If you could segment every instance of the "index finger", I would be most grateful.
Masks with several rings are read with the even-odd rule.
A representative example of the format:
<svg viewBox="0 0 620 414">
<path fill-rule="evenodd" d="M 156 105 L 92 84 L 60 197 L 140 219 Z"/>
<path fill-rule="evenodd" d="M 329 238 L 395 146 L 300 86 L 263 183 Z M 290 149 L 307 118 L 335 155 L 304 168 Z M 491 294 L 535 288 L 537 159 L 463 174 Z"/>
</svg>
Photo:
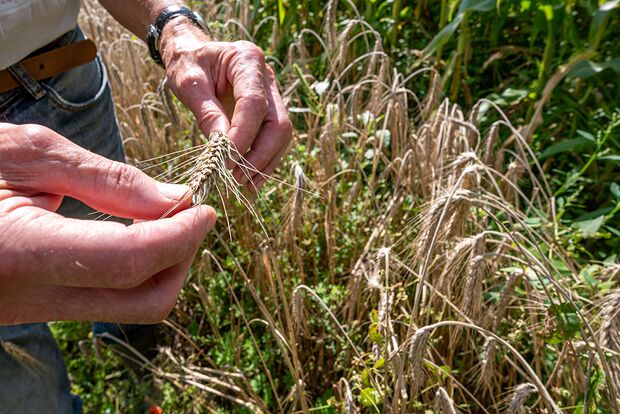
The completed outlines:
<svg viewBox="0 0 620 414">
<path fill-rule="evenodd" d="M 237 49 L 228 67 L 227 74 L 228 80 L 233 84 L 233 93 L 236 102 L 231 122 L 231 127 L 228 134 L 240 154 L 244 155 L 250 148 L 263 122 L 268 110 L 268 102 L 265 91 L 264 75 L 266 70 L 264 55 L 260 48 L 249 41 L 236 42 Z"/>
</svg>

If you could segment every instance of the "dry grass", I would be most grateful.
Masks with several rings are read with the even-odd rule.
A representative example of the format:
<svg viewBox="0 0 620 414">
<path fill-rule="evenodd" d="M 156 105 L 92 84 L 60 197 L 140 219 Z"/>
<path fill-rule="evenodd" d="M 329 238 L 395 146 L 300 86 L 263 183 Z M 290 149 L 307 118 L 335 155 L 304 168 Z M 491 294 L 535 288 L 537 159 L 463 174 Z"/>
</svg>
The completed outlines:
<svg viewBox="0 0 620 414">
<path fill-rule="evenodd" d="M 335 28 L 335 1 L 328 2 L 324 33 L 302 32 L 283 63 L 272 62 L 281 75 L 283 95 L 301 126 L 282 170 L 293 172 L 290 186 L 276 181 L 256 205 L 265 221 L 247 216 L 248 201 L 235 191 L 239 206 L 222 195 L 228 214 L 229 243 L 217 231 L 197 264 L 184 296 L 189 302 L 178 305 L 167 357 L 151 370 L 162 380 L 171 381 L 182 390 L 190 384 L 201 392 L 193 402 L 195 410 L 213 410 L 231 404 L 262 412 L 309 412 L 326 392 L 333 390 L 333 407 L 340 412 L 423 412 L 426 408 L 445 413 L 463 412 L 554 413 L 579 404 L 595 370 L 602 378 L 596 391 L 605 410 L 618 412 L 618 292 L 609 294 L 599 312 L 590 311 L 595 306 L 570 288 L 579 279 L 579 268 L 555 240 L 555 214 L 548 184 L 528 144 L 533 124 L 525 135 L 488 101 L 475 105 L 469 113 L 439 97 L 441 80 L 431 68 L 407 76 L 393 70 L 376 34 L 361 18 Z M 157 172 L 162 179 L 188 182 L 200 203 L 215 189 L 234 188 L 219 167 L 230 149 L 217 133 L 205 145 L 192 118 L 167 91 L 160 70 L 147 60 L 145 48 L 119 30 L 102 12 L 87 2 L 87 30 L 100 41 L 116 99 L 117 110 L 131 161 L 157 158 Z M 234 349 L 250 344 L 256 356 L 252 369 L 244 365 L 244 357 L 234 351 L 235 368 L 218 366 L 184 329 L 192 322 L 200 321 L 201 335 L 221 340 L 222 329 L 214 319 L 225 307 L 237 309 L 226 318 L 235 338 L 228 346 Z M 254 22 L 231 6 L 224 5 L 204 12 L 226 22 L 223 35 L 238 38 L 272 27 L 269 22 Z M 312 58 L 310 51 L 328 56 L 328 86 L 320 93 L 312 93 L 318 83 L 305 64 Z M 555 342 L 547 341 L 557 332 L 563 333 L 566 315 L 578 322 L 578 331 Z M 425 97 L 418 97 L 408 86 L 421 76 L 428 82 Z M 215 279 L 224 281 L 229 301 L 211 295 Z M 266 389 L 257 390 L 249 385 L 248 373 L 263 376 Z M 345 294 L 330 296 L 324 286 L 339 286 Z M 616 264 L 604 270 L 610 279 L 618 276 Z M 484 126 L 479 115 L 482 104 L 489 106 Z M 363 399 L 362 390 L 373 390 L 374 400 Z M 365 47 L 368 53 L 352 55 L 353 48 Z M 522 181 L 532 183 L 526 190 L 519 186 Z"/>
</svg>

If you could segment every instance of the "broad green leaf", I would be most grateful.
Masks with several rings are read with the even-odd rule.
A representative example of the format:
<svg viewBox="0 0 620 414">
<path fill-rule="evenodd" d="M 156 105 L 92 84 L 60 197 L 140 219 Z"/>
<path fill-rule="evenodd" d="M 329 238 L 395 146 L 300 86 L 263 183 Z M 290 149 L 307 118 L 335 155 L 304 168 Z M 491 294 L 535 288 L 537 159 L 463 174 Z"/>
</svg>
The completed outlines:
<svg viewBox="0 0 620 414">
<path fill-rule="evenodd" d="M 426 48 L 424 55 L 426 57 L 431 55 L 438 49 L 446 44 L 449 40 L 460 24 L 464 15 L 458 14 L 455 18 L 440 31 L 431 41 Z"/>
<path fill-rule="evenodd" d="M 606 70 L 610 69 L 620 74 L 620 57 L 616 57 L 606 62 L 600 63 L 589 61 L 584 61 L 579 63 L 568 73 L 567 78 L 588 78 Z"/>
<path fill-rule="evenodd" d="M 594 15 L 590 27 L 589 36 L 590 48 L 597 51 L 607 31 L 607 26 L 613 11 L 620 6 L 620 0 L 611 0 L 613 1 L 608 1 L 602 4 L 598 10 Z"/>
<path fill-rule="evenodd" d="M 431 55 L 439 48 L 446 44 L 460 25 L 466 12 L 472 11 L 483 12 L 494 10 L 496 5 L 495 0 L 463 0 L 461 3 L 457 13 L 453 20 L 442 29 L 431 41 L 425 49 L 424 57 L 427 57 Z"/>
<path fill-rule="evenodd" d="M 582 237 L 587 238 L 593 237 L 598 231 L 605 222 L 605 217 L 606 216 L 602 215 L 598 217 L 590 220 L 586 220 L 572 223 L 572 227 L 573 227 L 580 231 Z"/>
<path fill-rule="evenodd" d="M 573 152 L 582 150 L 594 144 L 590 141 L 581 137 L 577 137 L 579 138 L 575 138 L 561 141 L 546 148 L 539 158 L 543 159 L 557 154 L 568 152 Z"/>
<path fill-rule="evenodd" d="M 606 2 L 602 4 L 594 15 L 592 21 L 590 29 L 590 33 L 591 39 L 606 22 L 609 17 L 611 12 L 615 9 L 620 7 L 620 0 L 612 0 Z"/>
<path fill-rule="evenodd" d="M 596 218 L 602 215 L 608 215 L 614 208 L 614 207 L 610 205 L 608 206 L 602 207 L 592 211 L 588 211 L 588 212 L 581 215 L 573 221 L 578 222 L 591 219 Z"/>
</svg>

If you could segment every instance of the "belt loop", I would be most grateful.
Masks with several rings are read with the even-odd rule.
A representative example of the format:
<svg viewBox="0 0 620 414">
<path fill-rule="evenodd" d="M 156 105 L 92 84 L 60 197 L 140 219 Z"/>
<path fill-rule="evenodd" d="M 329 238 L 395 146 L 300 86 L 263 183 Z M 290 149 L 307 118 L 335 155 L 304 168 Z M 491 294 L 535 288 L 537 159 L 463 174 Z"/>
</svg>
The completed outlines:
<svg viewBox="0 0 620 414">
<path fill-rule="evenodd" d="M 21 63 L 17 63 L 6 69 L 11 73 L 11 74 L 28 92 L 34 99 L 38 100 L 45 96 L 46 92 L 39 83 L 24 67 Z"/>
</svg>

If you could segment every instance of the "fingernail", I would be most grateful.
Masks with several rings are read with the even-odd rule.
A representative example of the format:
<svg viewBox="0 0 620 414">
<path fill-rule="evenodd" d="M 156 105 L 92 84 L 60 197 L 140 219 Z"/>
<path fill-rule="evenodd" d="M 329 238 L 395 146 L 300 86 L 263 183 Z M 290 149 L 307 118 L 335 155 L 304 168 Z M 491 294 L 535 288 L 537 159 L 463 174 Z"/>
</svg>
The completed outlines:
<svg viewBox="0 0 620 414">
<path fill-rule="evenodd" d="M 165 197 L 174 201 L 179 201 L 188 193 L 189 189 L 186 185 L 172 184 L 158 182 L 157 185 L 158 191 Z"/>
</svg>

